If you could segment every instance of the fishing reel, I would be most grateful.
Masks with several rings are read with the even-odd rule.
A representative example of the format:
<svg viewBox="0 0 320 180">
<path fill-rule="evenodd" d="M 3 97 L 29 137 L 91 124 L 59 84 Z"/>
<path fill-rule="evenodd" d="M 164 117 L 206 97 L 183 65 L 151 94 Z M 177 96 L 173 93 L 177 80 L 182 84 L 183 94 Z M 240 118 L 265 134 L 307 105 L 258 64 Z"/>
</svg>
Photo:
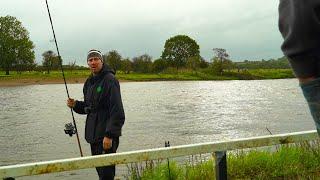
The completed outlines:
<svg viewBox="0 0 320 180">
<path fill-rule="evenodd" d="M 72 123 L 69 123 L 65 124 L 65 130 L 64 128 L 65 134 L 68 134 L 71 138 L 73 134 L 76 134 L 76 132 L 75 128 Z"/>
</svg>

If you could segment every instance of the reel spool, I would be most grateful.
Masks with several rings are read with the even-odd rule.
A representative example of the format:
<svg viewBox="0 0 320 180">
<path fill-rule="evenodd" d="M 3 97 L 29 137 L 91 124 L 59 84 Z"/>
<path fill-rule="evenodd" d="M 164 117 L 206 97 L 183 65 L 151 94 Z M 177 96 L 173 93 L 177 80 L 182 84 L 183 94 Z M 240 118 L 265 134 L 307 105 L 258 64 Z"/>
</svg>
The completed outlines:
<svg viewBox="0 0 320 180">
<path fill-rule="evenodd" d="M 72 123 L 69 123 L 65 124 L 65 130 L 64 128 L 65 134 L 68 134 L 71 138 L 73 134 L 76 134 L 76 132 L 75 128 Z"/>
</svg>

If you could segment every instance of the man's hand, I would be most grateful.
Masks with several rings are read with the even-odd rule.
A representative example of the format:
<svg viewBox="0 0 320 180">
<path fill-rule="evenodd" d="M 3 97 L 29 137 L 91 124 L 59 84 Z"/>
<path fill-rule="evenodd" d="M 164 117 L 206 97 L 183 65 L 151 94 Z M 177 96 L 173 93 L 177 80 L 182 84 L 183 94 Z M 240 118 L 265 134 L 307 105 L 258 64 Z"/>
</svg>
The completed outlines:
<svg viewBox="0 0 320 180">
<path fill-rule="evenodd" d="M 74 108 L 76 103 L 76 101 L 74 99 L 70 98 L 67 100 L 67 106 L 70 108 Z"/>
<path fill-rule="evenodd" d="M 103 142 L 103 149 L 106 150 L 110 149 L 112 146 L 112 139 L 107 137 L 104 137 Z"/>
</svg>

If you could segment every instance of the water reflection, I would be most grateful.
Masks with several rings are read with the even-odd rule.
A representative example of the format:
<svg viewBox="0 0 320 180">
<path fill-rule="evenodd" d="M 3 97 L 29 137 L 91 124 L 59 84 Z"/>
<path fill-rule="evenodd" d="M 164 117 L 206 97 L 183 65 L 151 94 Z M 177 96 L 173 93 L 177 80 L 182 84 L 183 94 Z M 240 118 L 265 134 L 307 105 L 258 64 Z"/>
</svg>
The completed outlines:
<svg viewBox="0 0 320 180">
<path fill-rule="evenodd" d="M 306 104 L 295 79 L 288 80 L 236 81 L 162 82 L 135 82 L 121 83 L 122 96 L 127 117 L 120 142 L 119 152 L 150 148 L 163 147 L 165 141 L 170 141 L 170 145 L 178 145 L 239 138 L 269 134 L 266 127 L 275 134 L 314 129 L 313 123 Z M 19 87 L 0 87 L 0 165 L 12 164 L 75 157 L 79 156 L 75 138 L 70 138 L 63 133 L 64 124 L 72 121 L 70 111 L 65 104 L 66 96 L 63 84 L 57 85 L 39 85 Z M 96 178 L 95 170 L 91 169 L 43 176 L 36 176 L 29 179 L 85 179 Z M 83 140 L 85 117 L 80 115 L 75 115 L 77 122 L 84 154 L 89 155 L 90 153 L 88 144 Z M 77 99 L 82 99 L 82 84 L 71 84 L 69 88 L 71 96 Z"/>
</svg>

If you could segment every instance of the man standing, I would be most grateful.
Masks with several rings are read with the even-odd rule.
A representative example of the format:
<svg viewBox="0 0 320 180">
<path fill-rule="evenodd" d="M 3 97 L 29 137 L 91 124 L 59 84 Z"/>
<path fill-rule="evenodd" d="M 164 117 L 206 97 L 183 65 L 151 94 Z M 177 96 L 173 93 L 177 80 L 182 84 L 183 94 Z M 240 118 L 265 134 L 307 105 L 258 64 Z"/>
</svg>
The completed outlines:
<svg viewBox="0 0 320 180">
<path fill-rule="evenodd" d="M 320 135 L 320 0 L 280 0 L 279 9 L 279 29 L 284 39 L 284 41 L 281 47 L 283 52 L 288 58 L 292 68 L 295 74 L 298 79 L 305 98 L 307 100 L 311 114 L 315 122 L 318 133 Z"/>
<path fill-rule="evenodd" d="M 98 155 L 102 154 L 115 153 L 119 144 L 119 136 L 121 136 L 121 130 L 125 120 L 125 116 L 121 97 L 119 81 L 115 77 L 115 72 L 103 63 L 103 58 L 101 52 L 97 50 L 89 50 L 87 57 L 87 63 L 92 73 L 86 81 L 83 88 L 84 101 L 75 100 L 71 98 L 67 100 L 67 105 L 77 113 L 82 114 L 87 114 L 85 130 L 85 138 L 88 143 L 90 143 L 92 155 Z M 96 167 L 100 180 L 105 180 L 114 179 L 115 173 L 115 166 Z"/>
</svg>

